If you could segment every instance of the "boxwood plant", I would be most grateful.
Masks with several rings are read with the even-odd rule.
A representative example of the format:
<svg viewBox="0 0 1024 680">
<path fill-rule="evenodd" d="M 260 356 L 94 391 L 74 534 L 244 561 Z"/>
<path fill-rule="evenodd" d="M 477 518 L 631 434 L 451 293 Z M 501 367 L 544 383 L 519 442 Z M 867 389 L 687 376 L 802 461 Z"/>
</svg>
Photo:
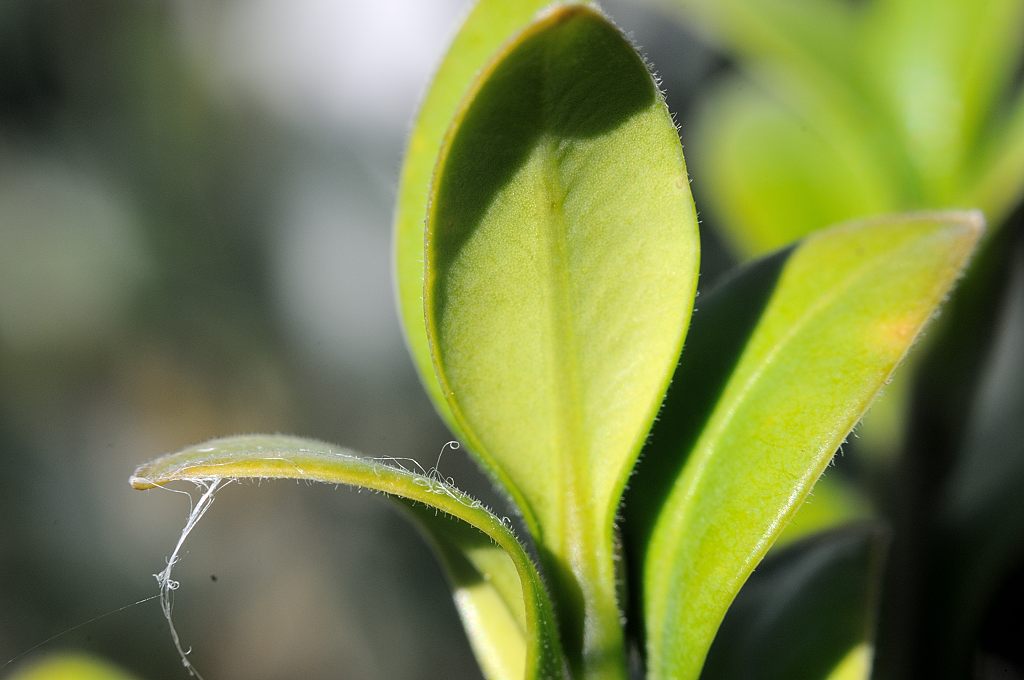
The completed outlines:
<svg viewBox="0 0 1024 680">
<path fill-rule="evenodd" d="M 441 416 L 515 507 L 524 534 L 436 474 L 420 474 L 322 442 L 275 435 L 220 438 L 155 460 L 136 469 L 131 484 L 144 489 L 180 480 L 294 478 L 380 490 L 407 508 L 433 542 L 448 572 L 460 615 L 486 678 L 697 678 L 731 602 L 956 281 L 981 232 L 981 218 L 973 212 L 916 213 L 841 224 L 742 268 L 702 300 L 690 329 L 700 259 L 697 220 L 677 129 L 648 67 L 619 29 L 590 4 L 482 0 L 470 14 L 436 75 L 410 139 L 396 216 L 396 266 L 399 304 L 412 357 Z M 814 673 L 864 675 L 870 663 L 870 598 L 863 587 L 876 555 L 876 533 L 850 531 L 820 540 L 792 560 L 794 586 L 822 593 L 815 612 L 778 611 L 808 625 L 808 645 L 794 645 L 781 661 Z M 756 640 L 737 637 L 733 653 L 709 666 L 742 678 L 744 654 L 756 648 Z M 798 567 L 807 556 L 836 566 L 802 582 Z M 736 606 L 762 606 L 774 593 L 754 594 Z"/>
</svg>

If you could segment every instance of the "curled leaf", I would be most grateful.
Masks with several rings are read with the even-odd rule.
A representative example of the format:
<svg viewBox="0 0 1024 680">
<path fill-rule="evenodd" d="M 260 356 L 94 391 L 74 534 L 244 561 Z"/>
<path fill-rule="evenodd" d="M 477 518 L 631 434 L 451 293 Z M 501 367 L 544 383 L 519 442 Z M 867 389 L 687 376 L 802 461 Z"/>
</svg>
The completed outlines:
<svg viewBox="0 0 1024 680">
<path fill-rule="evenodd" d="M 385 493 L 410 506 L 424 520 L 423 525 L 441 547 L 442 554 L 485 577 L 488 573 L 487 565 L 498 556 L 486 546 L 490 542 L 502 551 L 519 578 L 518 600 L 504 603 L 511 611 L 520 611 L 525 643 L 524 678 L 543 680 L 566 677 L 552 605 L 536 567 L 505 521 L 497 517 L 476 500 L 455 488 L 435 474 L 414 472 L 388 463 L 389 459 L 362 458 L 350 451 L 314 440 L 272 435 L 253 435 L 217 439 L 161 457 L 139 467 L 129 481 L 135 489 L 146 489 L 180 480 L 214 481 L 224 479 L 295 479 L 353 486 Z M 489 661 L 494 668 L 502 668 L 503 658 L 513 665 L 518 660 L 496 655 Z M 506 672 L 492 677 L 515 677 Z M 431 513 L 443 513 L 429 519 Z"/>
</svg>

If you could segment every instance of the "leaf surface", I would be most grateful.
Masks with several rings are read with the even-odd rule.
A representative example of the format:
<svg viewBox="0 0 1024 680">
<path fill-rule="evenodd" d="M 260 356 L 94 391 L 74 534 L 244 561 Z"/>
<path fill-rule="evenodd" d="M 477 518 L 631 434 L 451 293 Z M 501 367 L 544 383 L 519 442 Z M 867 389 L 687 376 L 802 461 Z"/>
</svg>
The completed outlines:
<svg viewBox="0 0 1024 680">
<path fill-rule="evenodd" d="M 459 434 L 435 374 L 425 329 L 423 302 L 424 256 L 424 231 L 430 183 L 444 137 L 464 97 L 479 74 L 504 44 L 529 24 L 536 13 L 549 4 L 551 0 L 479 0 L 465 20 L 438 69 L 425 96 L 410 135 L 401 175 L 394 225 L 395 270 L 398 304 L 406 339 L 423 384 L 439 412 L 451 428 Z"/>
<path fill-rule="evenodd" d="M 423 100 L 409 138 L 399 186 L 394 226 L 395 272 L 398 306 L 407 343 L 422 383 L 438 412 L 456 436 L 465 439 L 454 420 L 435 374 L 426 334 L 423 303 L 424 257 L 424 235 L 430 183 L 444 137 L 464 97 L 479 74 L 504 44 L 521 31 L 550 0 L 479 0 L 467 16 L 438 69 Z M 496 589 L 500 585 L 496 570 L 505 558 L 489 561 L 490 578 L 481 580 L 473 576 L 477 569 L 461 560 L 459 550 L 449 550 L 446 541 L 434 533 L 434 542 L 456 589 L 456 602 L 481 666 L 489 679 L 522 676 L 511 670 L 515 666 L 497 659 L 515 660 L 522 656 L 523 637 L 514 635 L 515 627 L 505 608 L 506 600 Z M 513 574 L 513 590 L 519 587 Z"/>
<path fill-rule="evenodd" d="M 869 676 L 874 624 L 877 612 L 885 537 L 877 527 L 860 525 L 819 534 L 802 540 L 770 555 L 745 584 L 729 610 L 717 634 L 701 678 L 705 680 L 790 680 L 794 678 L 864 678 Z"/>
<path fill-rule="evenodd" d="M 582 5 L 559 5 L 538 19 L 488 67 L 461 109 L 443 147 L 435 177 L 427 226 L 426 320 L 437 372 L 457 424 L 473 449 L 515 498 L 553 576 L 568 657 L 576 672 L 624 674 L 624 656 L 615 589 L 613 523 L 621 493 L 675 365 L 688 322 L 695 287 L 698 249 L 696 218 L 676 128 L 646 66 L 623 35 L 600 14 Z"/>
<path fill-rule="evenodd" d="M 981 232 L 981 217 L 975 213 L 950 212 L 909 215 L 844 225 L 818 233 L 793 248 L 755 263 L 703 300 L 669 395 L 627 502 L 627 532 L 641 572 L 643 613 L 650 678 L 697 678 L 712 639 L 730 602 L 812 487 L 847 434 L 864 413 L 955 281 Z"/>
<path fill-rule="evenodd" d="M 452 573 L 457 597 L 477 579 L 493 576 L 504 585 L 488 593 L 488 607 L 498 614 L 504 612 L 501 624 L 507 632 L 521 631 L 525 658 L 515 659 L 515 637 L 508 641 L 512 647 L 486 650 L 481 664 L 497 678 L 522 677 L 541 680 L 566 677 L 552 604 L 534 564 L 506 523 L 473 499 L 435 475 L 417 473 L 385 463 L 391 459 L 362 458 L 349 451 L 319 441 L 275 435 L 251 435 L 212 440 L 157 459 L 138 468 L 130 480 L 135 489 L 146 489 L 180 480 L 202 480 L 252 478 L 296 479 L 346 485 L 382 492 L 403 502 L 421 521 L 421 525 L 432 538 L 449 565 L 460 568 Z M 513 593 L 507 586 L 510 565 L 519 578 L 519 590 Z M 478 645 L 493 639 L 493 631 L 486 631 L 481 641 L 473 640 L 475 651 L 482 651 Z M 483 599 L 473 605 L 481 609 Z M 526 672 L 514 674 L 521 668 Z"/>
</svg>

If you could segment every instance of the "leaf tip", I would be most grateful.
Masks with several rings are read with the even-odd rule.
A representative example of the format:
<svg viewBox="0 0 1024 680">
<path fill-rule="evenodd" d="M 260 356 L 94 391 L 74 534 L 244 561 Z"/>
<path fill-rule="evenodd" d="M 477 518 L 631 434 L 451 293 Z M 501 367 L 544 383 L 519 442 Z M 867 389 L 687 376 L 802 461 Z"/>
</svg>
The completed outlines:
<svg viewBox="0 0 1024 680">
<path fill-rule="evenodd" d="M 135 490 L 147 490 L 157 487 L 158 483 L 153 480 L 148 474 L 148 465 L 144 465 L 137 468 L 129 478 L 129 485 Z"/>
<path fill-rule="evenodd" d="M 537 19 L 543 19 L 555 23 L 566 21 L 580 15 L 596 13 L 594 7 L 582 2 L 567 2 L 563 3 L 556 3 L 544 9 L 537 15 Z"/>
<path fill-rule="evenodd" d="M 935 213 L 931 215 L 935 220 L 942 223 L 971 248 L 979 241 L 986 231 L 986 220 L 982 211 L 975 209 L 966 209 L 964 210 L 951 210 Z"/>
<path fill-rule="evenodd" d="M 972 241 L 979 239 L 984 233 L 986 229 L 986 221 L 983 211 L 976 209 L 969 209 L 967 210 L 953 210 L 942 213 L 942 215 L 946 220 L 959 226 L 966 236 L 970 237 Z"/>
</svg>

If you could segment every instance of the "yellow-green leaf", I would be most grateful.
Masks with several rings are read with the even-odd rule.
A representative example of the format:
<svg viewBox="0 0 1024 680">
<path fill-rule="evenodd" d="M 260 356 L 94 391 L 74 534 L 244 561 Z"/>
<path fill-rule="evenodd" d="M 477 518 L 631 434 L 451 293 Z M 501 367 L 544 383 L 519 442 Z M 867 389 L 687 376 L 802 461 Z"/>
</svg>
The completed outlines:
<svg viewBox="0 0 1024 680">
<path fill-rule="evenodd" d="M 139 467 L 130 480 L 133 488 L 146 489 L 176 481 L 250 478 L 296 479 L 346 485 L 378 491 L 402 501 L 422 520 L 421 525 L 434 539 L 447 563 L 461 566 L 462 572 L 453 572 L 457 592 L 467 584 L 472 572 L 485 579 L 491 576 L 491 566 L 501 557 L 488 547 L 492 545 L 501 551 L 519 578 L 519 591 L 514 594 L 505 588 L 497 591 L 525 639 L 523 659 L 514 659 L 515 639 L 507 641 L 513 647 L 488 654 L 481 664 L 493 672 L 489 677 L 545 680 L 566 677 L 553 608 L 536 567 L 505 521 L 495 516 L 478 502 L 435 475 L 420 474 L 385 463 L 386 459 L 362 458 L 346 450 L 319 441 L 274 435 L 254 435 L 216 439 L 155 460 Z M 506 583 L 510 565 L 505 563 L 494 570 L 494 576 Z"/>
<path fill-rule="evenodd" d="M 98 658 L 78 653 L 67 653 L 54 655 L 26 665 L 7 678 L 9 680 L 135 680 L 135 676 Z"/>
<path fill-rule="evenodd" d="M 676 128 L 650 73 L 627 39 L 599 13 L 582 5 L 558 5 L 536 21 L 487 67 L 460 111 L 441 151 L 427 224 L 426 320 L 437 371 L 458 426 L 474 450 L 517 501 L 551 571 L 567 653 L 574 670 L 596 677 L 620 677 L 625 673 L 622 634 L 616 602 L 613 525 L 621 492 L 658 407 L 680 351 L 694 296 L 698 250 L 695 214 Z"/>
<path fill-rule="evenodd" d="M 410 135 L 401 175 L 394 225 L 395 271 L 398 305 L 407 342 L 424 386 L 439 412 L 453 430 L 457 430 L 435 375 L 425 330 L 423 303 L 424 251 L 424 226 L 427 210 L 430 181 L 445 134 L 454 118 L 462 100 L 477 76 L 503 45 L 525 27 L 539 10 L 552 0 L 480 0 L 466 19 L 439 67 L 425 96 Z"/>
<path fill-rule="evenodd" d="M 504 44 L 518 34 L 550 0 L 479 0 L 466 18 L 437 71 L 425 96 L 409 138 L 399 186 L 394 228 L 395 272 L 398 305 L 406 340 L 421 380 L 437 411 L 456 435 L 464 439 L 452 416 L 435 374 L 425 330 L 423 300 L 424 258 L 424 234 L 430 182 L 443 141 L 462 100 L 479 74 Z M 500 592 L 496 592 L 497 577 L 479 581 L 466 574 L 466 587 L 459 586 L 456 574 L 463 574 L 465 565 L 447 558 L 450 554 L 438 543 L 438 550 L 456 587 L 456 601 L 483 670 L 489 679 L 503 677 L 489 660 L 496 655 L 518 658 L 523 639 L 515 643 Z"/>
<path fill-rule="evenodd" d="M 793 248 L 751 266 L 703 300 L 665 406 L 627 504 L 627 526 L 642 573 L 642 600 L 650 678 L 697 678 L 713 636 L 737 591 L 803 500 L 841 442 L 874 399 L 959 275 L 981 232 L 981 216 L 975 213 L 947 212 L 918 214 L 853 223 L 820 232 Z"/>
</svg>

